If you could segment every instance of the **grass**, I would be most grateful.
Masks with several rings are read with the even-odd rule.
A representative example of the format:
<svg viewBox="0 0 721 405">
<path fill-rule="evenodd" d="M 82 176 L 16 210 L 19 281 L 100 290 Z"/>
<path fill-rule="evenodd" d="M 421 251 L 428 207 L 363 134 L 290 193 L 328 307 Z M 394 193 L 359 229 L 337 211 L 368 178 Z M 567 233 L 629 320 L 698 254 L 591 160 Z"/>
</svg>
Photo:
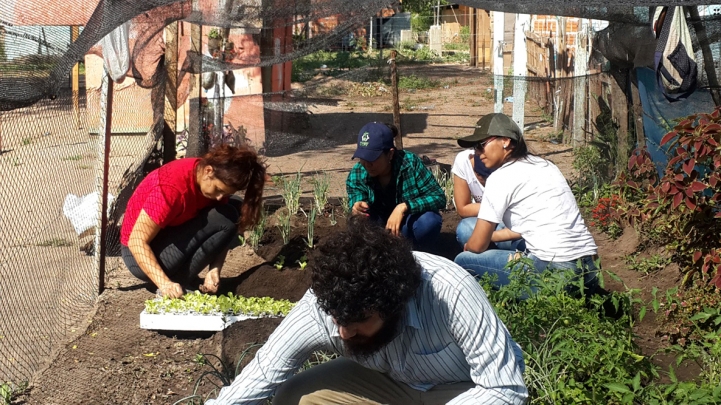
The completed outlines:
<svg viewBox="0 0 721 405">
<path fill-rule="evenodd" d="M 83 156 L 81 155 L 72 155 L 62 159 L 62 160 L 69 161 L 78 161 L 83 159 Z"/>
<path fill-rule="evenodd" d="M 441 83 L 440 81 L 431 79 L 426 77 L 420 77 L 412 74 L 407 76 L 400 76 L 398 82 L 398 86 L 399 90 L 419 90 L 435 88 L 439 87 Z"/>
</svg>

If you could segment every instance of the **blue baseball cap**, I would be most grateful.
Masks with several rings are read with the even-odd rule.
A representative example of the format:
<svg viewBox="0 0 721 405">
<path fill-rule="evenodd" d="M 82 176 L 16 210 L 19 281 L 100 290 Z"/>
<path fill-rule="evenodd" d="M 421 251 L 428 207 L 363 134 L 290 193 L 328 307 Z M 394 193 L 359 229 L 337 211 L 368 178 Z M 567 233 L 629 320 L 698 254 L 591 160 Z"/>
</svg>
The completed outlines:
<svg viewBox="0 0 721 405">
<path fill-rule="evenodd" d="M 394 148 L 394 135 L 392 130 L 385 123 L 371 122 L 362 127 L 358 135 L 357 148 L 352 158 L 359 158 L 371 162 L 377 160 L 383 151 Z"/>
</svg>

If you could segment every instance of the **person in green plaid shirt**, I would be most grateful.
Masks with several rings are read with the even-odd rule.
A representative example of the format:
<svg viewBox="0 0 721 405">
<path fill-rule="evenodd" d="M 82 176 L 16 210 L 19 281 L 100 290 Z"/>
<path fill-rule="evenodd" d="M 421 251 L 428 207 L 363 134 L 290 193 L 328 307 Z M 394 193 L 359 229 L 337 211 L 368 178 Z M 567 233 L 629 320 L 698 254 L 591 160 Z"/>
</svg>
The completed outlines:
<svg viewBox="0 0 721 405">
<path fill-rule="evenodd" d="M 414 248 L 418 250 L 428 250 L 440 234 L 442 219 L 439 210 L 446 207 L 446 196 L 432 174 L 415 154 L 405 151 L 395 149 L 393 141 L 397 131 L 394 126 L 382 123 L 372 122 L 365 125 L 359 132 L 357 148 L 352 158 L 361 160 L 353 166 L 346 181 L 347 192 L 353 215 L 364 215 L 384 226 L 393 234 L 397 236 L 402 235 L 413 242 Z"/>
</svg>

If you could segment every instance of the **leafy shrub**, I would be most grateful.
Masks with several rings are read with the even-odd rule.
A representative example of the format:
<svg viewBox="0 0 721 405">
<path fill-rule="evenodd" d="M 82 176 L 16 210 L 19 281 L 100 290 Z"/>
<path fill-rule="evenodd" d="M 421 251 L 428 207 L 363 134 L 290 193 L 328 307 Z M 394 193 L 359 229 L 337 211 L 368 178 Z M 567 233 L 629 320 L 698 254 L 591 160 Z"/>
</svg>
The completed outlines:
<svg viewBox="0 0 721 405">
<path fill-rule="evenodd" d="M 655 368 L 648 358 L 642 355 L 633 342 L 633 319 L 624 314 L 618 321 L 602 316 L 603 299 L 599 297 L 571 296 L 566 291 L 567 273 L 556 271 L 537 274 L 519 269 L 512 272 L 510 285 L 494 290 L 489 288 L 488 279 L 482 280 L 490 300 L 512 335 L 523 349 L 527 368 L 524 377 L 531 396 L 531 404 L 581 403 L 586 404 L 618 403 L 621 395 L 609 389 L 608 385 L 619 383 L 645 385 L 658 376 Z M 614 293 L 610 301 L 627 308 L 639 303 L 634 290 L 626 294 Z"/>
<path fill-rule="evenodd" d="M 614 215 L 619 219 L 628 218 L 632 224 L 637 224 L 642 234 L 666 244 L 674 252 L 673 260 L 679 264 L 685 273 L 684 284 L 688 285 L 697 276 L 721 289 L 721 188 L 721 109 L 716 109 L 712 114 L 694 114 L 680 121 L 661 141 L 661 145 L 668 145 L 670 158 L 662 177 L 658 179 L 655 166 L 645 150 L 636 151 L 629 160 L 628 166 L 629 174 L 619 177 L 617 183 L 621 189 L 624 201 Z"/>
</svg>

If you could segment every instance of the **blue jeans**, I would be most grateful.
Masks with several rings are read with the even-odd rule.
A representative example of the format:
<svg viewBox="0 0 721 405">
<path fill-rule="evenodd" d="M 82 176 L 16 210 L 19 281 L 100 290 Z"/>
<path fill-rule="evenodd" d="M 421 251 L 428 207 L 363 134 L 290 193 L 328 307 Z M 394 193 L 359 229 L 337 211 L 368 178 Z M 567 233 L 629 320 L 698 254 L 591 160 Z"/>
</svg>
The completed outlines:
<svg viewBox="0 0 721 405">
<path fill-rule="evenodd" d="M 514 253 L 502 250 L 487 250 L 481 253 L 476 253 L 465 251 L 456 256 L 454 262 L 475 276 L 479 278 L 486 274 L 498 277 L 493 286 L 500 287 L 509 284 L 510 280 L 510 275 L 512 268 L 505 267 L 509 260 L 513 258 Z M 551 262 L 542 260 L 531 254 L 522 254 L 533 261 L 533 270 L 539 274 L 546 270 L 561 269 L 566 269 L 573 270 L 577 277 L 583 277 L 585 287 L 593 292 L 598 288 L 597 267 L 592 256 L 585 256 L 576 260 L 560 262 Z M 578 266 L 580 260 L 581 267 Z"/>
<path fill-rule="evenodd" d="M 415 250 L 424 251 L 429 251 L 437 240 L 441 230 L 442 222 L 442 216 L 436 211 L 428 211 L 426 212 L 418 213 L 404 216 L 401 229 L 401 233 L 404 237 L 412 242 Z M 380 225 L 385 226 L 388 218 L 383 218 L 372 212 L 370 214 L 370 220 L 376 222 Z"/>
<path fill-rule="evenodd" d="M 476 217 L 470 217 L 466 218 L 463 218 L 459 223 L 456 230 L 456 237 L 462 249 L 469 239 L 474 229 L 477 219 Z M 516 251 L 526 251 L 526 246 L 525 241 L 522 239 L 499 242 L 491 242 L 488 249 L 494 249 Z M 503 223 L 499 223 L 495 229 L 498 230 L 506 228 Z"/>
</svg>

